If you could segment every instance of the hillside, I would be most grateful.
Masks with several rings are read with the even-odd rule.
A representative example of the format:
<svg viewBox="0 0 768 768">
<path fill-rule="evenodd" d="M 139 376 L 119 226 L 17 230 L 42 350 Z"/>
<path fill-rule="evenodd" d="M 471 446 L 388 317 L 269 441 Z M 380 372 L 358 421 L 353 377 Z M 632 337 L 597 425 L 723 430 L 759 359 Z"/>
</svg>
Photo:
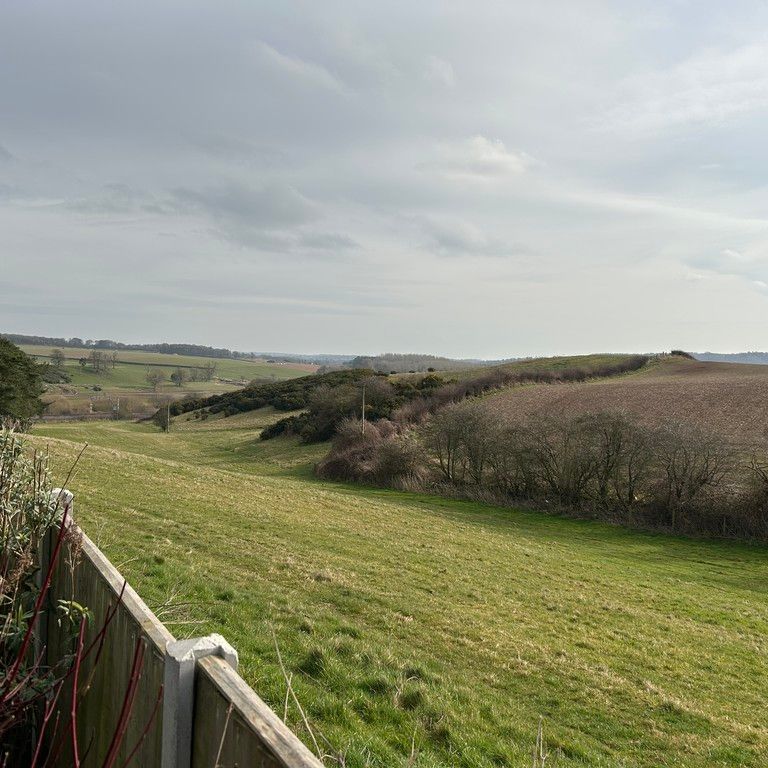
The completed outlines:
<svg viewBox="0 0 768 768">
<path fill-rule="evenodd" d="M 630 412 L 646 424 L 653 425 L 676 421 L 689 422 L 720 433 L 736 445 L 768 447 L 768 366 L 696 361 L 668 356 L 629 376 L 553 386 L 512 388 L 490 396 L 501 411 L 513 416 L 546 412 L 576 413 L 615 410 Z"/>
<path fill-rule="evenodd" d="M 129 350 L 97 350 L 105 356 L 104 368 L 97 372 L 91 364 L 80 366 L 79 359 L 88 357 L 94 350 L 90 348 L 63 347 L 64 364 L 61 369 L 69 380 L 60 384 L 51 384 L 44 398 L 47 404 L 46 416 L 80 416 L 94 412 L 111 412 L 116 406 L 119 397 L 123 416 L 152 412 L 161 403 L 189 396 L 204 396 L 236 390 L 251 380 L 282 381 L 310 374 L 318 368 L 312 364 L 268 362 L 264 360 L 233 359 Z M 39 362 L 51 363 L 51 353 L 56 347 L 23 344 L 22 349 Z M 181 369 L 185 378 L 181 386 L 176 386 L 169 378 L 176 369 Z M 155 388 L 147 380 L 148 370 L 157 373 L 161 379 Z M 211 366 L 210 377 L 204 373 L 206 366 Z M 117 361 L 113 364 L 110 357 L 114 351 Z"/>
<path fill-rule="evenodd" d="M 764 642 L 768 629 L 768 561 L 763 550 L 738 544 L 694 541 L 431 496 L 333 484 L 315 479 L 310 469 L 325 447 L 300 445 L 293 439 L 258 441 L 259 430 L 281 415 L 267 409 L 204 421 L 179 419 L 170 435 L 146 425 L 112 422 L 43 426 L 36 431 L 35 444 L 51 448 L 55 472 L 62 477 L 84 441 L 90 444 L 71 483 L 80 522 L 153 607 L 175 603 L 163 613 L 172 629 L 199 635 L 218 630 L 239 649 L 242 674 L 282 716 L 286 692 L 270 630 L 273 626 L 298 697 L 316 734 L 341 757 L 327 764 L 361 768 L 529 767 L 540 716 L 549 750 L 561 752 L 556 767 L 657 768 L 661 766 L 759 768 L 768 749 L 768 716 L 763 705 L 768 679 Z M 290 705 L 287 722 L 309 743 L 300 714 Z M 528 388 L 553 391 L 568 385 Z"/>
<path fill-rule="evenodd" d="M 613 364 L 632 355 L 616 353 L 564 356 L 521 358 L 512 358 L 503 360 L 454 359 L 430 355 L 416 354 L 397 354 L 390 353 L 376 356 L 358 356 L 348 363 L 349 367 L 370 369 L 380 373 L 393 374 L 421 374 L 432 371 L 447 375 L 466 377 L 479 375 L 488 370 L 526 371 L 536 369 L 557 371 L 572 367 L 581 367 L 590 368 Z"/>
<path fill-rule="evenodd" d="M 423 354 L 404 354 L 388 353 L 375 356 L 359 356 L 352 359 L 347 365 L 353 368 L 366 368 L 381 373 L 422 373 L 430 371 L 454 371 L 469 368 L 477 368 L 481 366 L 494 364 L 494 361 L 469 360 L 462 360 Z"/>
<path fill-rule="evenodd" d="M 240 360 L 223 358 L 141 351 L 121 350 L 99 350 L 108 355 L 116 351 L 118 363 L 113 370 L 110 365 L 105 372 L 108 381 L 116 386 L 132 386 L 145 387 L 146 383 L 143 379 L 147 366 L 157 367 L 168 373 L 178 367 L 189 369 L 201 368 L 209 361 L 216 364 L 216 378 L 244 381 L 260 378 L 283 380 L 310 373 L 317 369 L 316 365 L 305 363 L 270 363 L 262 359 L 251 360 L 247 359 Z M 78 359 L 88 356 L 94 349 L 88 348 L 67 347 L 62 349 L 67 362 L 67 370 L 74 375 L 79 371 Z M 50 361 L 51 347 L 34 345 L 21 345 L 24 351 L 42 362 Z M 91 375 L 91 379 L 82 379 L 83 382 L 99 382 Z M 91 373 L 87 369 L 81 372 L 87 377 Z"/>
</svg>

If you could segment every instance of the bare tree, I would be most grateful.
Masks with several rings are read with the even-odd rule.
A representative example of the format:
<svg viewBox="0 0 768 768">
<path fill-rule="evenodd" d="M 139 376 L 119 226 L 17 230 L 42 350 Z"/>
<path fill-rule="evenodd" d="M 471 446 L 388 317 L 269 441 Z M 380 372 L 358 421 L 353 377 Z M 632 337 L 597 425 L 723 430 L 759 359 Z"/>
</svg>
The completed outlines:
<svg viewBox="0 0 768 768">
<path fill-rule="evenodd" d="M 217 363 L 213 361 L 208 361 L 202 368 L 203 377 L 205 381 L 209 381 L 213 379 L 217 369 Z"/>
<path fill-rule="evenodd" d="M 93 369 L 97 373 L 101 373 L 106 367 L 106 361 L 104 353 L 102 351 L 93 349 L 89 354 L 88 359 Z"/>
<path fill-rule="evenodd" d="M 64 366 L 65 362 L 65 355 L 63 351 L 59 348 L 51 349 L 50 357 L 52 365 L 56 368 L 60 369 Z"/>
<path fill-rule="evenodd" d="M 654 442 L 654 451 L 659 468 L 660 476 L 657 492 L 657 503 L 668 513 L 670 526 L 674 531 L 678 528 L 686 511 L 698 501 L 704 492 L 719 486 L 732 466 L 734 457 L 733 451 L 726 442 L 714 435 L 688 425 L 673 425 L 657 432 Z"/>
<path fill-rule="evenodd" d="M 170 379 L 177 387 L 181 387 L 187 379 L 187 374 L 182 368 L 178 367 L 170 374 Z"/>
<path fill-rule="evenodd" d="M 145 375 L 146 380 L 149 384 L 152 387 L 153 391 L 157 391 L 159 384 L 163 381 L 165 377 L 162 371 L 152 368 L 148 368 Z"/>
</svg>

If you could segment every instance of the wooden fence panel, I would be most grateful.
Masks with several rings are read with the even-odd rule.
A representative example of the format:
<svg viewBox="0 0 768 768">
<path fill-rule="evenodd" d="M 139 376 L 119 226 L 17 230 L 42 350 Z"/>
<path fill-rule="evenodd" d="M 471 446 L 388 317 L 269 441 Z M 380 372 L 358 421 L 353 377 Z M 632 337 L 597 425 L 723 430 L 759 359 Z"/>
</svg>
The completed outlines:
<svg viewBox="0 0 768 768">
<path fill-rule="evenodd" d="M 313 768 L 321 768 L 321 763 L 227 663 L 222 659 L 211 656 L 199 660 L 196 684 L 192 768 Z"/>
<path fill-rule="evenodd" d="M 77 710 L 77 734 L 80 754 L 88 756 L 87 765 L 101 765 L 109 749 L 121 718 L 121 712 L 130 682 L 132 665 L 137 647 L 143 647 L 143 661 L 130 715 L 115 765 L 122 765 L 148 728 L 132 762 L 134 766 L 161 766 L 162 702 L 157 703 L 163 682 L 165 645 L 174 638 L 147 607 L 130 586 L 126 585 L 119 603 L 118 598 L 123 587 L 123 578 L 89 538 L 72 526 L 57 565 L 49 597 L 49 614 L 47 624 L 47 647 L 49 664 L 74 653 L 73 629 L 57 619 L 58 600 L 73 600 L 88 608 L 91 617 L 83 646 L 88 647 L 115 608 L 100 650 L 98 644 L 83 663 L 79 675 L 79 702 Z M 71 737 L 66 737 L 56 765 L 66 768 L 72 764 Z M 61 716 L 67 723 L 72 685 L 68 685 L 59 706 Z M 54 747 L 60 736 L 55 734 L 50 740 Z M 70 562 L 74 556 L 77 562 L 73 570 Z"/>
</svg>

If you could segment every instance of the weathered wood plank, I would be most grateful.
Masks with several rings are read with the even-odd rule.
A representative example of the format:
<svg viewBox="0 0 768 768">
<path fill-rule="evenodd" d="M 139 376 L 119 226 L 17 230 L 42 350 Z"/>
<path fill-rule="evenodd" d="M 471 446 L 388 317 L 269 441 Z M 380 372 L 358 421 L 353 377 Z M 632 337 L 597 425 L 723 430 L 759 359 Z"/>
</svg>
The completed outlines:
<svg viewBox="0 0 768 768">
<path fill-rule="evenodd" d="M 196 687 L 192 768 L 296 768 L 322 768 L 322 764 L 224 660 L 211 656 L 199 660 Z"/>
</svg>

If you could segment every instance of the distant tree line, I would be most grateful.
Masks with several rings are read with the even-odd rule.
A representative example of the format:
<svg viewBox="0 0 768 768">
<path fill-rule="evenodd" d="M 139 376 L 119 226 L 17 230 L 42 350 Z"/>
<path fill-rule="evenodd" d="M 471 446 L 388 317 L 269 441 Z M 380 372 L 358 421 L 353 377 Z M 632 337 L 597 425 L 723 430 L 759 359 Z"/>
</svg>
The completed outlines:
<svg viewBox="0 0 768 768">
<path fill-rule="evenodd" d="M 609 412 L 575 415 L 538 414 L 525 419 L 500 415 L 492 401 L 473 399 L 447 406 L 417 426 L 383 420 L 363 427 L 359 419 L 346 419 L 339 427 L 330 452 L 318 466 L 318 474 L 327 478 L 436 492 L 501 503 L 528 503 L 554 512 L 685 534 L 768 540 L 768 455 L 741 455 L 722 437 L 678 422 L 658 428 L 644 426 L 628 414 Z"/>
<path fill-rule="evenodd" d="M 95 340 L 88 339 L 84 340 L 78 337 L 65 338 L 15 334 L 2 334 L 2 336 L 15 344 L 36 345 L 46 345 L 67 348 L 92 348 L 98 350 L 115 350 L 138 351 L 219 358 L 244 359 L 252 359 L 256 357 L 256 353 L 245 353 L 226 349 L 194 344 L 176 344 L 168 343 L 146 344 L 128 344 L 107 339 Z"/>
</svg>

